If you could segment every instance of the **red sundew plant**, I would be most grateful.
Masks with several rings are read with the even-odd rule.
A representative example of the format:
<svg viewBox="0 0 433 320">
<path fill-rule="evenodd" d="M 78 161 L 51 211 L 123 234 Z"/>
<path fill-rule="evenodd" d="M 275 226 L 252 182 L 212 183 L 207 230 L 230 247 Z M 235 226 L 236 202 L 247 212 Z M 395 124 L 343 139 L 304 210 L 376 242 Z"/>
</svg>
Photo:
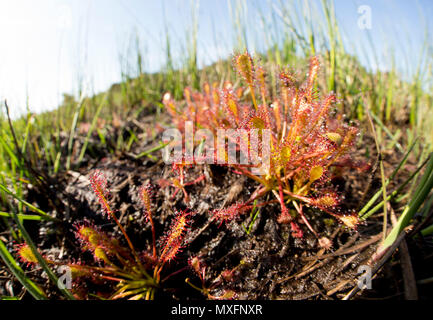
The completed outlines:
<svg viewBox="0 0 433 320">
<path fill-rule="evenodd" d="M 207 285 L 207 266 L 201 261 L 199 257 L 196 256 L 189 259 L 189 264 L 191 268 L 201 281 L 201 288 L 192 283 L 189 278 L 185 279 L 185 282 L 189 284 L 193 288 L 199 291 L 209 299 L 212 300 L 228 300 L 235 299 L 237 295 L 233 290 L 222 289 L 222 294 L 218 296 L 213 295 L 212 292 L 221 286 L 224 280 L 229 282 L 233 280 L 234 274 L 237 268 L 230 270 L 226 270 L 221 273 L 210 285 Z"/>
<path fill-rule="evenodd" d="M 82 292 L 81 280 L 87 278 L 96 283 L 103 281 L 109 281 L 116 284 L 116 292 L 109 297 L 115 299 L 127 298 L 131 300 L 145 299 L 150 300 L 154 299 L 155 292 L 163 282 L 186 268 L 178 270 L 161 279 L 161 274 L 164 269 L 179 253 L 186 244 L 185 238 L 190 228 L 192 212 L 176 211 L 173 221 L 169 229 L 157 244 L 153 219 L 152 201 L 153 193 L 151 188 L 148 184 L 140 188 L 140 196 L 146 217 L 151 226 L 152 234 L 152 253 L 144 252 L 138 254 L 125 230 L 117 218 L 115 213 L 110 204 L 110 197 L 106 180 L 101 172 L 97 171 L 90 176 L 91 186 L 99 201 L 106 216 L 114 220 L 126 240 L 128 247 L 123 246 L 118 239 L 104 232 L 98 227 L 87 221 L 74 224 L 76 237 L 80 244 L 82 251 L 87 251 L 91 253 L 98 264 L 97 266 L 89 265 L 82 262 L 74 263 L 64 263 L 45 259 L 47 263 L 60 266 L 65 265 L 69 267 L 75 284 L 74 289 L 77 298 L 86 298 Z M 27 264 L 34 265 L 39 263 L 27 244 L 16 245 L 16 251 L 22 261 Z"/>
<path fill-rule="evenodd" d="M 184 202 L 187 203 L 191 200 L 185 188 L 193 185 L 197 184 L 205 179 L 205 175 L 201 175 L 195 179 L 191 181 L 185 181 L 185 167 L 190 167 L 192 164 L 187 164 L 182 161 L 179 163 L 174 163 L 172 166 L 172 172 L 178 176 L 176 177 L 171 177 L 169 180 L 165 179 L 159 179 L 159 185 L 164 188 L 167 187 L 172 187 L 176 190 L 172 193 L 171 199 L 175 198 L 179 191 L 182 191 L 184 196 Z"/>
<path fill-rule="evenodd" d="M 253 201 L 272 193 L 281 207 L 278 222 L 291 225 L 293 236 L 302 237 L 303 233 L 294 218 L 296 214 L 319 239 L 318 234 L 310 225 L 304 213 L 306 207 L 315 208 L 331 215 L 350 228 L 356 228 L 359 220 L 354 212 L 341 212 L 338 208 L 341 199 L 329 185 L 332 175 L 332 167 L 337 166 L 357 167 L 350 158 L 350 151 L 356 139 L 358 131 L 356 127 L 345 123 L 341 115 L 334 113 L 333 107 L 337 101 L 334 93 L 320 97 L 316 89 L 316 81 L 319 69 L 319 60 L 315 57 L 311 58 L 308 75 L 305 82 L 300 85 L 293 74 L 283 69 L 279 74 L 278 97 L 270 97 L 264 69 L 255 65 L 253 58 L 247 52 L 234 57 L 233 63 L 246 86 L 235 89 L 231 83 L 226 82 L 221 89 L 214 85 L 205 84 L 202 92 L 193 92 L 190 88 L 185 89 L 185 101 L 183 105 L 173 100 L 170 94 L 164 94 L 163 103 L 180 131 L 185 133 L 185 121 L 193 121 L 195 128 L 208 130 L 217 136 L 219 129 L 232 129 L 235 134 L 227 136 L 228 140 L 236 145 L 236 151 L 249 160 L 249 164 L 225 163 L 235 172 L 256 181 L 259 185 L 247 202 L 213 212 L 215 219 L 221 222 L 227 221 L 250 209 Z M 214 143 L 212 163 L 218 164 L 215 159 L 222 155 L 222 159 L 228 159 L 227 150 Z M 265 162 L 269 164 L 265 169 L 260 165 Z M 235 135 L 243 130 L 247 135 Z M 294 208 L 295 215 L 291 213 L 288 208 Z M 201 141 L 194 141 L 195 147 Z M 256 169 L 262 168 L 258 174 Z M 269 150 L 267 157 L 265 150 Z"/>
</svg>

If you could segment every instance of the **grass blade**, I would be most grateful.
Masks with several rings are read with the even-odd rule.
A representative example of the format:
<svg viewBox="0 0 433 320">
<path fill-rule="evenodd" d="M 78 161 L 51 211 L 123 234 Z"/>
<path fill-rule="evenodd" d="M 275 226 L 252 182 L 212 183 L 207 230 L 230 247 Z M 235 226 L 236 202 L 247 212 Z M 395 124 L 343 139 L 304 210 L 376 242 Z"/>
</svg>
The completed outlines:
<svg viewBox="0 0 433 320">
<path fill-rule="evenodd" d="M 42 220 L 52 220 L 49 218 L 44 216 L 36 215 L 21 214 L 17 214 L 18 217 L 23 220 L 41 221 Z M 13 218 L 13 214 L 6 212 L 0 212 L 0 216 L 2 217 Z"/>
<path fill-rule="evenodd" d="M 81 95 L 79 103 L 77 105 L 70 130 L 69 138 L 68 143 L 68 151 L 66 165 L 66 169 L 68 170 L 70 169 L 72 154 L 75 136 L 75 131 L 78 123 L 78 119 L 82 109 L 84 101 L 84 90 Z"/>
<path fill-rule="evenodd" d="M 414 196 L 399 218 L 395 226 L 390 233 L 386 238 L 381 246 L 381 251 L 385 250 L 392 245 L 397 238 L 401 232 L 408 224 L 424 201 L 433 187 L 433 157 L 431 153 L 429 160 L 428 165 L 421 181 L 417 188 Z"/>
<path fill-rule="evenodd" d="M 387 196 L 386 201 L 389 201 L 399 194 L 403 189 L 419 172 L 425 165 L 426 164 L 428 159 L 424 162 L 424 163 L 415 170 L 399 187 L 390 194 Z M 384 205 L 384 201 L 382 201 L 362 216 L 360 217 L 361 221 L 366 219 L 379 210 Z M 407 193 L 404 197 L 408 196 L 408 194 Z"/>
<path fill-rule="evenodd" d="M 403 158 L 400 162 L 399 164 L 394 170 L 390 176 L 385 183 L 386 187 L 394 178 L 397 174 L 401 168 L 406 162 L 409 155 L 412 151 L 417 141 L 417 139 L 415 139 L 409 147 L 408 150 Z M 376 193 L 368 202 L 359 212 L 358 214 L 361 218 L 366 213 L 380 196 L 382 193 L 382 187 L 381 189 L 376 192 Z"/>
<path fill-rule="evenodd" d="M 152 153 L 159 150 L 164 148 L 166 146 L 172 142 L 170 141 L 166 143 L 164 143 L 160 142 L 160 145 L 143 152 L 135 157 L 137 159 L 141 158 L 145 156 L 149 156 Z"/>
<path fill-rule="evenodd" d="M 79 157 L 77 165 L 79 165 L 83 159 L 91 136 L 96 126 L 99 115 L 107 100 L 108 92 L 110 91 L 107 91 L 103 97 L 93 117 L 93 118 L 90 129 L 88 130 L 87 135 L 82 147 Z"/>
</svg>

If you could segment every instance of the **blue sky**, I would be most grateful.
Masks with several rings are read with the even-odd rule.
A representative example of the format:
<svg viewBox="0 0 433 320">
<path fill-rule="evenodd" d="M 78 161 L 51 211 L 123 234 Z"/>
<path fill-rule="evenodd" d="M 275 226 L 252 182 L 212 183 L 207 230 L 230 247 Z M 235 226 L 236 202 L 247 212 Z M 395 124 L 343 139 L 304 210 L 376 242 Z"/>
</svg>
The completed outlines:
<svg viewBox="0 0 433 320">
<path fill-rule="evenodd" d="M 136 34 L 140 40 L 141 49 L 145 56 L 145 66 L 147 71 L 156 71 L 164 64 L 165 30 L 167 26 L 177 59 L 183 57 L 186 31 L 192 25 L 191 0 L 2 0 L 0 6 L 0 100 L 7 98 L 14 114 L 24 110 L 28 96 L 31 111 L 50 110 L 60 103 L 63 92 L 77 94 L 79 82 L 89 94 L 103 90 L 121 79 L 121 71 L 128 68 L 126 62 L 134 50 Z M 386 69 L 390 64 L 389 53 L 395 50 L 398 68 L 409 74 L 415 69 L 425 37 L 425 28 L 430 31 L 428 43 L 432 44 L 432 27 L 433 2 L 429 0 L 408 1 L 404 0 L 335 0 L 336 13 L 348 51 L 358 53 L 362 62 L 372 68 L 376 67 L 366 30 L 360 30 L 357 24 L 359 5 L 371 6 L 372 19 L 371 40 L 377 53 L 379 68 Z M 227 0 L 200 0 L 198 10 L 198 43 L 199 61 L 201 65 L 229 56 L 233 47 L 232 21 Z M 269 17 L 273 5 L 278 4 L 280 0 L 245 0 L 247 10 L 245 14 L 252 31 L 248 43 L 251 51 L 262 48 L 264 41 L 258 17 L 258 11 Z M 282 26 L 281 18 L 276 14 L 272 21 Z M 309 5 L 320 7 L 320 1 L 311 1 Z"/>
</svg>

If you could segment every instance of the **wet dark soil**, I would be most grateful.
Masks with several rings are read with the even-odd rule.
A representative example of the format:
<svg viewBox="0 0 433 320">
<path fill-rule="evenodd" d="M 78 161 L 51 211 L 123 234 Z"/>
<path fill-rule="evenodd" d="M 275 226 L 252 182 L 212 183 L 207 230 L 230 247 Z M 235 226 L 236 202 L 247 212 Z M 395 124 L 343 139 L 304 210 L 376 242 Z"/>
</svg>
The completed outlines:
<svg viewBox="0 0 433 320">
<path fill-rule="evenodd" d="M 333 246 L 327 250 L 320 248 L 314 235 L 300 222 L 305 236 L 301 239 L 292 237 L 288 226 L 276 222 L 281 209 L 275 203 L 262 207 L 255 220 L 248 213 L 227 224 L 220 225 L 211 221 L 211 211 L 234 203 L 247 200 L 257 186 L 251 181 L 227 168 L 205 165 L 187 169 L 186 181 L 191 181 L 204 173 L 207 179 L 186 188 L 191 200 L 186 204 L 181 191 L 173 198 L 174 187 L 162 187 L 160 182 L 173 176 L 171 168 L 160 160 L 160 151 L 140 158 L 135 156 L 157 145 L 166 121 L 164 115 L 155 121 L 154 115 L 141 115 L 138 119 L 107 125 L 107 142 L 102 146 L 97 135 L 92 136 L 88 155 L 80 165 L 56 176 L 52 187 L 60 203 L 55 210 L 46 199 L 47 192 L 34 187 L 28 189 L 27 200 L 62 220 L 59 222 L 26 222 L 25 226 L 45 256 L 60 261 L 81 261 L 95 266 L 94 257 L 81 251 L 73 233 L 73 223 L 87 219 L 123 241 L 121 233 L 112 221 L 103 216 L 95 195 L 90 191 L 89 176 L 95 169 L 105 173 L 111 193 L 111 202 L 134 245 L 141 251 L 151 251 L 151 230 L 143 212 L 138 190 L 144 183 L 152 183 L 155 191 L 153 209 L 157 237 L 162 236 L 169 226 L 176 210 L 189 210 L 194 213 L 187 245 L 166 271 L 167 274 L 184 269 L 190 256 L 199 256 L 207 267 L 206 283 L 214 297 L 222 296 L 227 290 L 235 291 L 237 299 L 329 300 L 343 298 L 357 283 L 359 268 L 367 263 L 377 247 L 382 229 L 380 217 L 373 217 L 360 225 L 356 231 L 343 226 L 326 213 L 310 210 L 305 213 L 314 229 L 331 240 Z M 345 198 L 343 209 L 357 210 L 380 188 L 380 180 L 375 168 L 375 153 L 374 140 L 365 132 L 353 158 L 372 164 L 371 170 L 359 172 L 354 169 L 341 170 L 332 182 Z M 354 299 L 404 299 L 403 278 L 398 250 L 374 277 L 371 290 L 362 290 Z M 200 286 L 200 280 L 191 269 L 186 269 L 170 279 L 156 297 L 160 299 L 207 299 L 202 294 L 185 283 L 185 278 L 190 278 L 192 283 Z M 408 240 L 416 277 L 429 277 L 427 265 L 432 262 L 432 245 Z M 0 295 L 22 294 L 29 297 L 5 267 L 0 262 Z M 28 271 L 28 275 L 45 289 L 54 300 L 62 297 L 41 271 L 37 268 Z M 120 135 L 127 142 L 131 131 L 139 138 L 128 151 L 113 151 Z M 104 283 L 96 287 L 90 282 L 83 282 L 79 284 L 94 293 L 111 292 L 112 284 Z M 403 156 L 397 153 L 385 155 L 385 168 L 389 174 Z M 420 298 L 432 297 L 428 284 L 419 288 Z M 395 183 L 401 182 L 413 166 L 409 160 L 409 165 Z M 9 244 L 12 237 L 8 231 L 3 231 L 0 236 Z M 75 151 L 79 151 L 85 135 L 77 137 Z M 232 269 L 232 278 L 222 279 L 221 272 Z"/>
</svg>

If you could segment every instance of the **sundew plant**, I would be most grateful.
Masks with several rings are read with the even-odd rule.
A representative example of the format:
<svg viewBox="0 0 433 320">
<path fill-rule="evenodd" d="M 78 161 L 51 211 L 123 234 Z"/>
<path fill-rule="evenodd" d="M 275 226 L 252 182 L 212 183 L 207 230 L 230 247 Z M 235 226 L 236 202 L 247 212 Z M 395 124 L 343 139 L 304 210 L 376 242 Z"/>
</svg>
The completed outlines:
<svg viewBox="0 0 433 320">
<path fill-rule="evenodd" d="M 319 236 L 309 223 L 305 210 L 310 208 L 324 212 L 334 217 L 350 228 L 356 228 L 358 223 L 357 212 L 341 212 L 338 207 L 341 198 L 329 183 L 332 177 L 334 167 L 348 167 L 352 169 L 364 169 L 366 164 L 355 163 L 349 154 L 357 137 L 358 129 L 346 121 L 341 114 L 336 113 L 334 107 L 337 100 L 334 92 L 321 96 L 317 90 L 316 81 L 319 70 L 319 60 L 314 56 L 310 61 L 310 66 L 306 80 L 300 85 L 294 74 L 283 67 L 279 73 L 278 96 L 272 97 L 264 68 L 256 65 L 251 55 L 247 52 L 235 56 L 233 60 L 234 66 L 243 81 L 243 86 L 236 87 L 230 82 L 225 82 L 222 88 L 205 83 L 201 93 L 185 88 L 185 103 L 181 104 L 175 102 L 169 94 L 164 95 L 163 103 L 180 131 L 185 134 L 188 122 L 202 131 L 196 133 L 194 144 L 198 152 L 194 153 L 195 158 L 181 157 L 176 163 L 180 165 L 189 161 L 196 164 L 203 163 L 203 157 L 208 163 L 215 164 L 222 163 L 232 168 L 234 172 L 247 177 L 256 182 L 258 186 L 248 201 L 213 211 L 214 218 L 221 222 L 230 220 L 240 214 L 252 209 L 254 201 L 263 198 L 269 193 L 273 194 L 282 209 L 277 222 L 290 225 L 294 236 L 301 237 L 303 233 L 296 221 L 296 216 L 300 217 L 314 235 Z M 248 165 L 229 160 L 230 155 L 223 144 L 215 144 L 218 139 L 208 135 L 200 136 L 204 129 L 216 136 L 226 129 L 228 143 L 236 146 L 236 152 L 251 160 Z M 255 206 L 264 206 L 263 201 Z"/>
</svg>

